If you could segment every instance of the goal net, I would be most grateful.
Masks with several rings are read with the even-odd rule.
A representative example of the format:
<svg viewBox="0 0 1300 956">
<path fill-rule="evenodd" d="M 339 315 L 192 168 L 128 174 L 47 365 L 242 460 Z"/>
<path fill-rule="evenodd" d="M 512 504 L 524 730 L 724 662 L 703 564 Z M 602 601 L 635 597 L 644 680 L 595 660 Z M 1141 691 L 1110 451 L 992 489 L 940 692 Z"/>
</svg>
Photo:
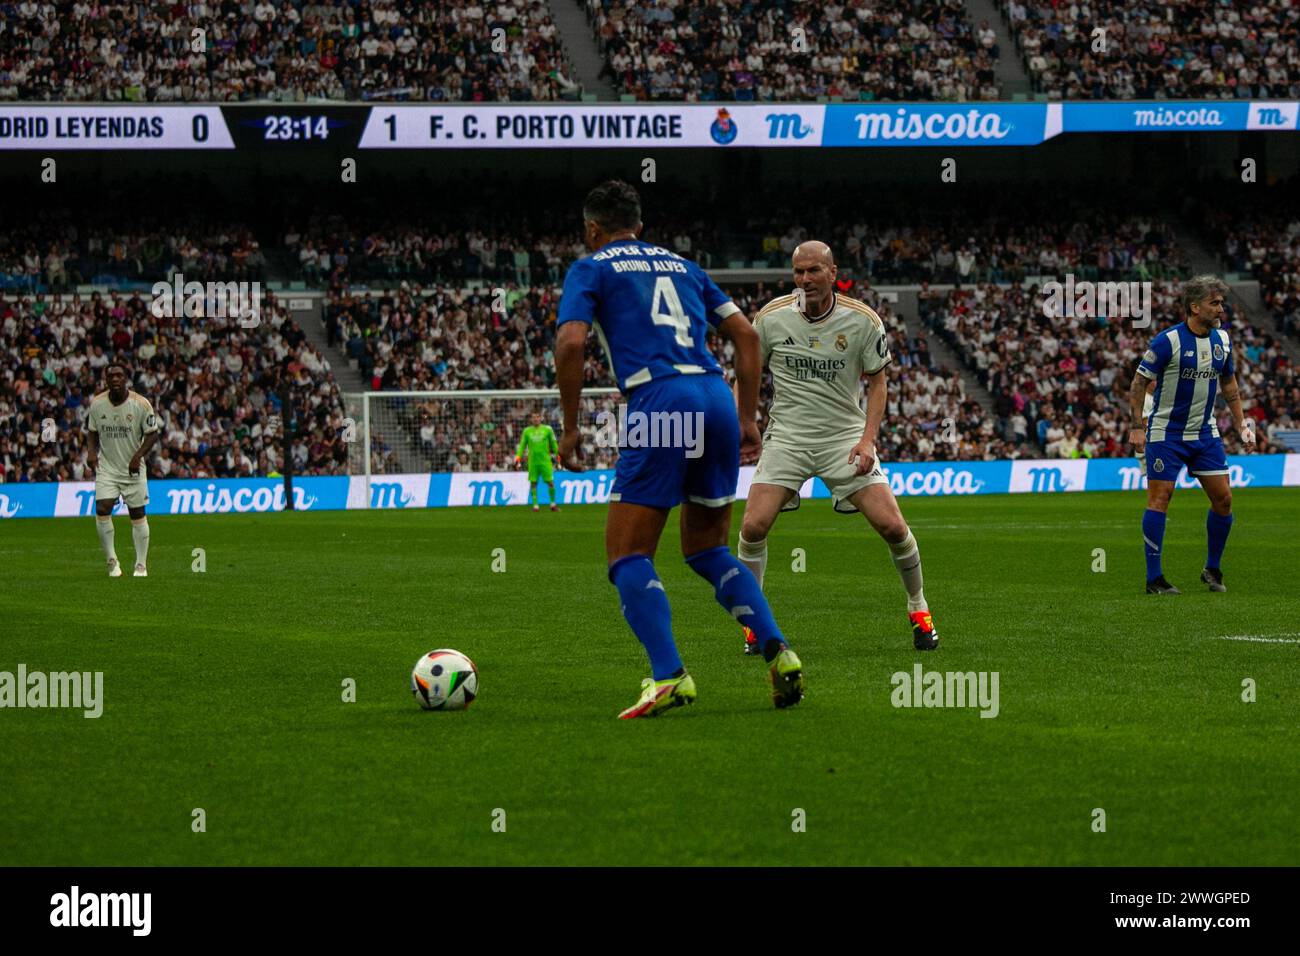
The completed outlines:
<svg viewBox="0 0 1300 956">
<path fill-rule="evenodd" d="M 355 440 L 350 443 L 350 472 L 355 475 L 425 474 L 443 472 L 486 472 L 511 470 L 522 429 L 529 425 L 532 412 L 541 412 L 543 422 L 552 426 L 558 439 L 562 433 L 562 415 L 558 389 L 373 392 L 348 395 L 348 415 L 356 427 Z M 613 468 L 619 450 L 597 440 L 599 412 L 616 414 L 621 392 L 610 387 L 584 389 L 580 400 L 579 415 L 584 462 L 588 468 Z"/>
</svg>

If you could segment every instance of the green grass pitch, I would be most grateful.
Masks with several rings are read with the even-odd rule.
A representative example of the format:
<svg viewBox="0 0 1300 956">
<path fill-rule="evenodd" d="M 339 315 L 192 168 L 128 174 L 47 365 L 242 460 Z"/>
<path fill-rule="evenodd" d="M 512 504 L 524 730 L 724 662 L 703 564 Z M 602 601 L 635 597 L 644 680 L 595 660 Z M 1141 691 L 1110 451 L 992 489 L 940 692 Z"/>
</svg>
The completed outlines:
<svg viewBox="0 0 1300 956">
<path fill-rule="evenodd" d="M 153 518 L 149 579 L 106 578 L 91 519 L 19 520 L 0 525 L 6 586 L 0 593 L 0 670 L 104 671 L 104 715 L 95 721 L 69 710 L 0 709 L 0 861 L 18 865 L 389 864 L 873 864 L 1297 865 L 1300 774 L 1300 491 L 1244 488 L 1224 564 L 1228 594 L 1212 595 L 1196 582 L 1204 557 L 1205 497 L 1193 490 L 1175 495 L 1166 539 L 1166 575 L 1185 592 L 1175 599 L 1144 596 L 1139 493 L 902 500 L 919 542 L 942 647 L 936 655 L 913 652 L 899 582 L 886 548 L 859 517 L 834 515 L 828 501 L 808 501 L 773 530 L 767 590 L 778 619 L 805 661 L 809 697 L 789 712 L 773 710 L 761 662 L 741 655 L 738 629 L 681 559 L 673 521 L 657 556 L 683 658 L 699 683 L 699 703 L 651 721 L 615 721 L 649 670 L 604 574 L 603 507 L 572 507 L 555 514 L 518 508 Z M 983 720 L 974 709 L 895 709 L 890 676 L 920 661 L 927 670 L 999 672 L 1000 714 Z M 421 653 L 445 645 L 466 651 L 480 667 L 480 698 L 467 713 L 423 713 L 409 695 L 409 670 Z M 118 518 L 117 553 L 130 567 L 131 534 Z M 791 571 L 792 549 L 806 550 L 806 572 Z M 193 548 L 206 550 L 206 573 L 192 572 Z M 193 809 L 206 811 L 206 832 L 192 832 Z M 356 680 L 356 702 L 342 702 L 344 679 Z M 1243 679 L 1256 681 L 1257 701 L 1243 702 Z M 1220 640 L 1232 635 L 1279 638 L 1279 643 Z M 1093 832 L 1094 808 L 1106 811 L 1106 832 Z M 505 549 L 506 572 L 492 571 L 495 548 Z M 1105 549 L 1105 573 L 1093 572 L 1096 548 Z M 505 810 L 505 833 L 492 829 L 496 809 Z M 805 811 L 805 832 L 794 832 L 795 809 Z"/>
</svg>

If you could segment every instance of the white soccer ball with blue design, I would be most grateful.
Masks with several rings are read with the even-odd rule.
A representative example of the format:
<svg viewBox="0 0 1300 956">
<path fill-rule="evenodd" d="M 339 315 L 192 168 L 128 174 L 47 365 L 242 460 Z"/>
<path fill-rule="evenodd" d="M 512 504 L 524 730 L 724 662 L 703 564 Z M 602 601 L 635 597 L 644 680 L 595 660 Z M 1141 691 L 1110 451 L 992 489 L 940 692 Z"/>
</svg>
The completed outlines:
<svg viewBox="0 0 1300 956">
<path fill-rule="evenodd" d="M 477 697 L 477 671 L 473 662 L 465 655 L 453 649 L 436 649 L 421 657 L 412 670 L 411 687 L 413 695 L 422 708 L 428 710 L 465 710 Z"/>
</svg>

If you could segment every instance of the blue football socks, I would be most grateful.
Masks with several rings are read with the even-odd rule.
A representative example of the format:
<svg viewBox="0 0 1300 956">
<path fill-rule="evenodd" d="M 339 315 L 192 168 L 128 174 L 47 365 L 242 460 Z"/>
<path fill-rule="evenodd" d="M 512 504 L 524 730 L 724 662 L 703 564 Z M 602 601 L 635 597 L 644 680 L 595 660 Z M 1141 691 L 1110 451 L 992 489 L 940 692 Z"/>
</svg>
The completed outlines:
<svg viewBox="0 0 1300 956">
<path fill-rule="evenodd" d="M 1145 547 L 1147 570 L 1147 580 L 1151 581 L 1162 576 L 1162 545 L 1166 522 L 1166 513 L 1148 509 L 1143 512 L 1142 529 Z"/>
<path fill-rule="evenodd" d="M 1228 536 L 1234 520 L 1233 515 L 1221 515 L 1210 509 L 1207 514 L 1206 526 L 1207 530 L 1207 554 L 1206 567 L 1212 569 L 1218 569 Z"/>
<path fill-rule="evenodd" d="M 650 659 L 654 680 L 662 680 L 675 676 L 683 667 L 672 635 L 670 606 L 662 584 L 658 577 L 651 559 L 644 555 L 635 554 L 623 557 L 609 567 L 608 577 L 618 590 L 625 619 L 645 648 Z"/>
<path fill-rule="evenodd" d="M 774 656 L 780 645 L 787 643 L 776 623 L 762 590 L 752 572 L 742 564 L 726 546 L 719 546 L 686 557 L 687 564 L 714 587 L 716 600 L 739 622 L 753 631 L 768 660 Z"/>
</svg>

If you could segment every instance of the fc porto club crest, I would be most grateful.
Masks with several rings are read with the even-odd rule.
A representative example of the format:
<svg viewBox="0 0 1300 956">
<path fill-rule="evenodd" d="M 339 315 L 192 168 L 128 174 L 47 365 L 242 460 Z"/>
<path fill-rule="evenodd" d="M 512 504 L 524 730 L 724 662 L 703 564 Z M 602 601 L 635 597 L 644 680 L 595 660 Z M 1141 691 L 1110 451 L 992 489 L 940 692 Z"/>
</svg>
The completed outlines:
<svg viewBox="0 0 1300 956">
<path fill-rule="evenodd" d="M 846 334 L 837 334 L 835 345 L 836 350 L 843 352 L 847 350 L 848 346 Z"/>
<path fill-rule="evenodd" d="M 1163 472 L 1164 468 L 1163 462 L 1161 458 L 1157 457 L 1153 463 L 1153 469 L 1158 473 Z"/>
<path fill-rule="evenodd" d="M 1225 352 L 1222 345 L 1216 343 L 1213 348 L 1214 361 L 1218 362 L 1223 361 Z"/>
<path fill-rule="evenodd" d="M 710 128 L 711 135 L 715 142 L 721 145 L 729 144 L 735 140 L 738 130 L 736 124 L 728 110 L 724 107 L 718 109 L 717 117 Z"/>
</svg>

